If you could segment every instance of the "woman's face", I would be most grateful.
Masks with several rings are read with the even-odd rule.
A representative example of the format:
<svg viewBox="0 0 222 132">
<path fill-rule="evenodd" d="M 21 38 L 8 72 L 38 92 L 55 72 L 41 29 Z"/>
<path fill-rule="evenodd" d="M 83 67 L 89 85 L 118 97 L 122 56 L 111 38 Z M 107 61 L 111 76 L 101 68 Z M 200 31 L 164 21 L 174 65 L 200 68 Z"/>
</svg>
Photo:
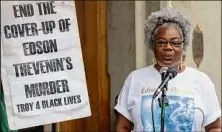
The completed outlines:
<svg viewBox="0 0 222 132">
<path fill-rule="evenodd" d="M 162 67 L 166 66 L 167 67 L 174 67 L 178 65 L 180 61 L 182 53 L 182 38 L 179 32 L 176 28 L 172 27 L 160 27 L 156 34 L 154 44 L 154 53 L 156 60 L 157 64 Z"/>
</svg>

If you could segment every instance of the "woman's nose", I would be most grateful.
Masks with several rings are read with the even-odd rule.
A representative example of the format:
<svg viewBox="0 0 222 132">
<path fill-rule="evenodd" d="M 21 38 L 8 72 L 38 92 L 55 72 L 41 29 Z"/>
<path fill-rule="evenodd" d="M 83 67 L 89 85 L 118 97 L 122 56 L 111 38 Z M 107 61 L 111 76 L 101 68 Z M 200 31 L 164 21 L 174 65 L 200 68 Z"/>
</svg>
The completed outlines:
<svg viewBox="0 0 222 132">
<path fill-rule="evenodd" d="M 172 45 L 168 42 L 165 46 L 164 44 L 164 48 L 167 49 L 173 49 Z"/>
</svg>

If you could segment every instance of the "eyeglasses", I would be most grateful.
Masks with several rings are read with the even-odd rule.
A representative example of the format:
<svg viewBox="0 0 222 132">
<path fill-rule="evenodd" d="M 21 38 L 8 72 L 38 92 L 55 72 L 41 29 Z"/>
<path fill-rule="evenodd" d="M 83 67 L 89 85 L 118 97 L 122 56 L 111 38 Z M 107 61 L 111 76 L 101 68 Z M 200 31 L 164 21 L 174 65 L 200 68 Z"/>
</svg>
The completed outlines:
<svg viewBox="0 0 222 132">
<path fill-rule="evenodd" d="M 164 46 L 168 44 L 168 42 L 171 46 L 176 47 L 181 47 L 183 43 L 183 40 L 182 42 L 180 41 L 173 41 L 169 42 L 162 40 L 158 40 L 154 41 L 155 43 L 156 44 L 159 46 Z"/>
</svg>

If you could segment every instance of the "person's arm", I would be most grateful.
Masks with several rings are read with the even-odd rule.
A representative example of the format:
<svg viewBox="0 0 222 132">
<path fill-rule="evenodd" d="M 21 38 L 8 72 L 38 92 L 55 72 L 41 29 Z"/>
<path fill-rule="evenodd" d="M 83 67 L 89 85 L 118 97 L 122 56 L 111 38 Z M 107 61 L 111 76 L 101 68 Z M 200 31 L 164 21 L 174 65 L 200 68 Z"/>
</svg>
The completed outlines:
<svg viewBox="0 0 222 132">
<path fill-rule="evenodd" d="M 117 112 L 117 117 L 116 128 L 116 132 L 130 132 L 131 131 L 133 126 L 131 122 L 126 118 L 124 116 Z"/>
<path fill-rule="evenodd" d="M 202 126 L 205 128 L 206 132 L 216 132 L 220 131 L 221 132 L 221 120 L 220 122 L 221 114 L 221 110 L 217 96 L 215 86 L 214 84 L 208 76 L 205 76 L 205 80 L 203 80 L 203 85 L 202 83 L 203 89 L 203 94 L 204 92 L 203 99 L 203 100 L 205 104 L 204 116 Z"/>
<path fill-rule="evenodd" d="M 116 115 L 116 132 L 130 132 L 132 129 L 132 121 L 131 114 L 130 114 L 128 105 L 130 104 L 128 96 L 129 96 L 130 86 L 132 77 L 131 74 L 130 74 L 125 81 L 123 86 L 119 94 L 116 98 L 116 104 L 114 108 Z"/>
<path fill-rule="evenodd" d="M 213 122 L 205 127 L 206 132 L 221 132 L 221 122 L 219 117 L 218 119 Z"/>
</svg>

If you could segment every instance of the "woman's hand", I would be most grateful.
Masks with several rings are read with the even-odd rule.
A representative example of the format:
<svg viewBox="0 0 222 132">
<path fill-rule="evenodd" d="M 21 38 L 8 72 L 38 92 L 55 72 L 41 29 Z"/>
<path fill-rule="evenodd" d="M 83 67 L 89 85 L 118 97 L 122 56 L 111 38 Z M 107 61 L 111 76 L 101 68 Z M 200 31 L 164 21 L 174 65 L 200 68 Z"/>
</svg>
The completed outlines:
<svg viewBox="0 0 222 132">
<path fill-rule="evenodd" d="M 117 112 L 117 119 L 116 128 L 116 132 L 130 132 L 131 131 L 133 126 L 131 121 L 130 121 L 122 115 L 121 114 Z"/>
<path fill-rule="evenodd" d="M 214 122 L 210 124 L 205 127 L 206 132 L 221 132 L 221 122 L 219 117 L 218 119 L 214 121 Z"/>
</svg>

